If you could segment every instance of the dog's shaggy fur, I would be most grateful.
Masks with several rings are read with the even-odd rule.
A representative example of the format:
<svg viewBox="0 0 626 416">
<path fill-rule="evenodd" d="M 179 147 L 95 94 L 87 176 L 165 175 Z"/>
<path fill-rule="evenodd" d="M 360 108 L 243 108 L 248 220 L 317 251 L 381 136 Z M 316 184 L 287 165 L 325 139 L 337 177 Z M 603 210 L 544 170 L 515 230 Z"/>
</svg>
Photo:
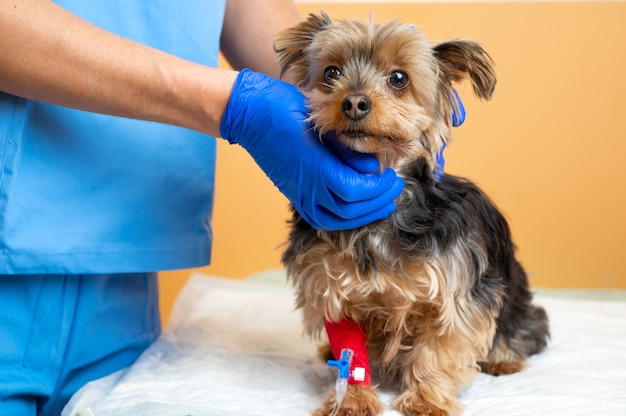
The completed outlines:
<svg viewBox="0 0 626 416">
<path fill-rule="evenodd" d="M 314 229 L 294 211 L 288 243 L 282 259 L 297 294 L 297 307 L 302 310 L 306 332 L 319 337 L 324 329 L 324 319 L 335 322 L 346 318 L 360 323 L 366 332 L 374 381 L 381 384 L 399 383 L 401 392 L 393 406 L 404 415 L 459 415 L 462 407 L 456 397 L 461 385 L 469 383 L 480 370 L 499 376 L 523 370 L 527 356 L 541 351 L 547 344 L 548 322 L 544 309 L 532 305 L 526 273 L 515 257 L 508 224 L 502 214 L 478 187 L 466 179 L 446 174 L 438 181 L 436 155 L 451 138 L 453 104 L 452 82 L 469 79 L 478 98 L 490 99 L 496 82 L 492 60 L 478 43 L 457 39 L 432 46 L 416 28 L 395 21 L 385 24 L 341 20 L 334 22 L 323 12 L 275 36 L 275 47 L 282 67 L 303 91 L 311 108 L 310 120 L 321 135 L 334 131 L 332 136 L 351 149 L 376 155 L 382 168 L 392 167 L 405 181 L 405 189 L 397 201 L 397 210 L 389 217 L 357 229 L 345 231 L 320 231 Z M 315 415 L 376 415 L 384 408 L 373 387 L 351 384 L 342 404 L 335 403 L 334 389 Z"/>
</svg>

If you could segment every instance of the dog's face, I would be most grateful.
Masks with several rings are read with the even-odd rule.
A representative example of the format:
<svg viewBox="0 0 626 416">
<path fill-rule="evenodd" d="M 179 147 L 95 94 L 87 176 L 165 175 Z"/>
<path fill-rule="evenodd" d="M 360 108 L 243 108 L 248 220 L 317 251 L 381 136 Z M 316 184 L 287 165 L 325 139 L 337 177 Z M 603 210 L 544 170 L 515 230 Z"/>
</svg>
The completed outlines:
<svg viewBox="0 0 626 416">
<path fill-rule="evenodd" d="M 465 41 L 452 41 L 432 47 L 422 34 L 412 26 L 393 21 L 384 25 L 343 20 L 334 22 L 323 12 L 320 16 L 312 15 L 302 23 L 277 35 L 274 43 L 283 73 L 288 71 L 292 79 L 305 92 L 311 112 L 310 120 L 321 135 L 332 132 L 341 143 L 356 151 L 374 154 L 379 158 L 381 168 L 390 167 L 401 171 L 404 166 L 423 156 L 434 171 L 437 152 L 450 137 L 452 107 L 457 102 L 452 98 L 451 83 L 466 78 L 472 80 L 476 94 L 482 98 L 490 98 L 495 82 L 491 59 L 479 45 Z"/>
</svg>

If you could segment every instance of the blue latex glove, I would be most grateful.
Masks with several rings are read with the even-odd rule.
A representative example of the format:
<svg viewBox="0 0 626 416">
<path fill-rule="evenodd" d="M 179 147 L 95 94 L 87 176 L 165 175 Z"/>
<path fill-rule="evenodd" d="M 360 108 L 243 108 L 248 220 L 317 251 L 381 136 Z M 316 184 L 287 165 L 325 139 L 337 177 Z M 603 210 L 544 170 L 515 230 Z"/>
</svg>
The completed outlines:
<svg viewBox="0 0 626 416">
<path fill-rule="evenodd" d="M 452 105 L 452 123 L 453 127 L 457 127 L 461 126 L 464 122 L 466 117 L 466 111 L 457 91 L 452 87 L 452 91 L 454 95 L 454 99 L 456 102 L 456 106 Z M 445 159 L 443 153 L 446 147 L 445 142 L 437 155 L 437 161 L 438 167 L 435 172 L 437 180 L 439 180 L 443 174 L 445 165 Z"/>
<path fill-rule="evenodd" d="M 336 138 L 336 134 L 333 132 L 329 132 L 323 135 L 322 140 L 325 144 L 330 145 L 343 161 L 355 170 L 361 173 L 374 173 L 378 171 L 380 166 L 377 158 L 373 155 L 354 151 L 346 147 Z"/>
<path fill-rule="evenodd" d="M 323 144 L 318 135 L 306 121 L 308 111 L 304 97 L 295 86 L 246 69 L 240 72 L 235 82 L 231 96 L 221 122 L 221 135 L 231 143 L 238 143 L 247 150 L 261 168 L 309 224 L 318 229 L 338 230 L 355 228 L 386 217 L 395 209 L 394 200 L 401 192 L 405 183 L 390 168 L 379 174 L 368 174 L 373 165 L 371 157 L 351 154 L 347 151 L 339 152 L 341 157 L 330 147 Z"/>
<path fill-rule="evenodd" d="M 452 125 L 455 127 L 459 127 L 464 123 L 466 116 L 466 111 L 458 93 L 453 87 L 452 90 L 456 103 L 456 106 L 452 106 L 453 111 L 452 114 Z M 458 113 L 456 112 L 458 108 Z"/>
</svg>

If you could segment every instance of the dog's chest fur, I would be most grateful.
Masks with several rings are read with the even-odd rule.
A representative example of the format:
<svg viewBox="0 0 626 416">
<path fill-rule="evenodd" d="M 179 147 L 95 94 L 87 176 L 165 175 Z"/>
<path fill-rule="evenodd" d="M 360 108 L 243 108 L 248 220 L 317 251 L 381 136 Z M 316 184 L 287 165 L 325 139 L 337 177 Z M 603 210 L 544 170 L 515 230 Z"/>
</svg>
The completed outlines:
<svg viewBox="0 0 626 416">
<path fill-rule="evenodd" d="M 398 208 L 390 217 L 358 229 L 345 231 L 316 231 L 295 213 L 288 247 L 282 258 L 290 277 L 297 289 L 297 305 L 317 308 L 321 316 L 337 320 L 345 316 L 375 326 L 383 325 L 387 330 L 395 332 L 412 331 L 407 329 L 411 321 L 426 320 L 436 322 L 446 319 L 446 303 L 451 299 L 467 299 L 487 267 L 488 262 L 478 214 L 472 205 L 478 191 L 459 179 L 446 175 L 437 185 L 422 163 L 417 163 L 405 176 L 406 185 L 403 195 L 397 200 Z M 319 322 L 310 322 L 307 331 L 314 334 L 322 329 Z"/>
</svg>

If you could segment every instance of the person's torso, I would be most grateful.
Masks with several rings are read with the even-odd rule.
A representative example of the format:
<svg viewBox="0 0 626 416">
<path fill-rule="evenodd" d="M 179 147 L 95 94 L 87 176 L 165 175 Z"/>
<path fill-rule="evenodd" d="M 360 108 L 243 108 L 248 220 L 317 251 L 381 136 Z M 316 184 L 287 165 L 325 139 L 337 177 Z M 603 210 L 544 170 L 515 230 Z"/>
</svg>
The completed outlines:
<svg viewBox="0 0 626 416">
<path fill-rule="evenodd" d="M 209 262 L 215 161 L 215 139 L 196 132 L 172 126 L 89 113 L 46 104 L 0 93 L 0 273 L 90 273 L 148 271 L 197 266 Z M 220 35 L 226 1 L 186 0 L 181 1 L 165 0 L 60 0 L 56 3 L 100 27 L 127 38 L 207 66 L 217 66 Z"/>
</svg>

